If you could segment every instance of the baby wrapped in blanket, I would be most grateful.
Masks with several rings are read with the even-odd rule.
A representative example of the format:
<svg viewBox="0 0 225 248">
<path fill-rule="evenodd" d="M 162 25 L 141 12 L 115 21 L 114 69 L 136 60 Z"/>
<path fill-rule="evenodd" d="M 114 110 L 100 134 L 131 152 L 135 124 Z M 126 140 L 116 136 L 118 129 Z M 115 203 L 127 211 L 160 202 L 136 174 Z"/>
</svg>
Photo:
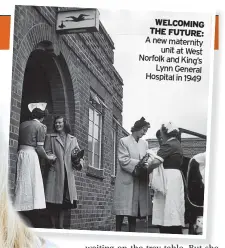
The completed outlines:
<svg viewBox="0 0 225 248">
<path fill-rule="evenodd" d="M 149 175 L 149 184 L 152 189 L 156 192 L 159 192 L 163 194 L 164 195 L 166 195 L 166 179 L 164 171 L 163 163 L 161 163 L 158 167 L 153 170 Z M 148 165 L 152 165 L 151 164 L 155 158 L 161 161 L 161 158 L 158 156 L 157 155 L 158 148 L 154 148 L 152 149 L 148 149 L 147 152 L 149 156 L 148 163 Z"/>
</svg>

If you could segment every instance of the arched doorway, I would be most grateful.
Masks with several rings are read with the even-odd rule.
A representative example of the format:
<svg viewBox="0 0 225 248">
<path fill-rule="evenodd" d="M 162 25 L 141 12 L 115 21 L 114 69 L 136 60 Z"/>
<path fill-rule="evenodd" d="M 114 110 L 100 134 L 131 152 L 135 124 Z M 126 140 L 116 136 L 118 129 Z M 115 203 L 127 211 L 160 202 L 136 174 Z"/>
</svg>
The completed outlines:
<svg viewBox="0 0 225 248">
<path fill-rule="evenodd" d="M 70 114 L 66 110 L 66 103 L 65 90 L 63 84 L 63 77 L 61 72 L 55 61 L 53 54 L 49 52 L 44 49 L 38 49 L 34 50 L 30 55 L 27 63 L 24 75 L 23 89 L 22 94 L 21 109 L 20 122 L 24 121 L 29 119 L 30 115 L 28 108 L 28 104 L 32 102 L 47 102 L 47 108 L 49 112 L 49 116 L 45 120 L 44 122 L 47 126 L 48 132 L 52 132 L 52 116 L 57 114 L 64 115 L 68 118 Z M 42 42 L 39 47 L 44 43 Z"/>
<path fill-rule="evenodd" d="M 30 113 L 28 109 L 28 104 L 32 102 L 47 102 L 47 107 L 49 114 L 47 118 L 45 118 L 44 122 L 47 126 L 47 131 L 48 133 L 52 132 L 53 116 L 56 115 L 61 115 L 69 119 L 73 127 L 75 111 L 73 88 L 72 82 L 68 68 L 62 54 L 55 55 L 52 43 L 48 41 L 45 41 L 38 44 L 35 50 L 31 52 L 27 62 L 24 74 L 21 103 L 20 123 L 30 118 Z M 40 219 L 38 227 L 49 227 L 49 220 L 46 210 L 40 210 L 38 218 Z M 39 161 L 41 162 L 43 178 L 45 181 L 46 173 L 43 161 Z"/>
</svg>

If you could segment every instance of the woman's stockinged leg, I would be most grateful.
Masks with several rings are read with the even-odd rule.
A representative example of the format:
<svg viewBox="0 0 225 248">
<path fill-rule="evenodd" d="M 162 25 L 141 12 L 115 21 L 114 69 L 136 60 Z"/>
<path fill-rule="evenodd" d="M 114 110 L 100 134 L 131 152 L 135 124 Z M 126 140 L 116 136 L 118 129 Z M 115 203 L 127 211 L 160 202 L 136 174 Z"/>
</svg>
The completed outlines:
<svg viewBox="0 0 225 248">
<path fill-rule="evenodd" d="M 51 221 L 51 227 L 55 229 L 56 227 L 56 223 L 55 216 L 51 215 L 50 217 Z"/>
<path fill-rule="evenodd" d="M 129 231 L 130 232 L 135 232 L 136 230 L 136 217 L 130 216 L 128 216 Z"/>
<path fill-rule="evenodd" d="M 121 231 L 122 229 L 122 225 L 124 217 L 123 215 L 116 215 L 116 231 Z"/>
<path fill-rule="evenodd" d="M 51 223 L 51 227 L 55 229 L 57 226 L 58 211 L 56 209 L 52 208 L 48 209 L 48 211 Z"/>
<path fill-rule="evenodd" d="M 56 226 L 56 218 L 55 214 L 51 214 L 50 216 L 52 228 L 54 228 L 55 230 Z"/>
<path fill-rule="evenodd" d="M 59 213 L 59 229 L 63 229 L 63 228 L 64 224 L 63 226 L 64 222 L 64 210 L 60 210 Z"/>
</svg>

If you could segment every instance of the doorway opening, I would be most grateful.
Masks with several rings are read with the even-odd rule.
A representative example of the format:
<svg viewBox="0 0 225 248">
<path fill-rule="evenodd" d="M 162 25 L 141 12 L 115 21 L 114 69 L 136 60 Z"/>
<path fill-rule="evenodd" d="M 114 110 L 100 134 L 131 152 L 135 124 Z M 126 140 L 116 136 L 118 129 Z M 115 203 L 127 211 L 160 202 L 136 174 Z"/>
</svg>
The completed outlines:
<svg viewBox="0 0 225 248">
<path fill-rule="evenodd" d="M 24 75 L 23 87 L 22 94 L 21 104 L 20 123 L 24 121 L 29 120 L 31 114 L 28 108 L 28 104 L 34 102 L 46 102 L 49 114 L 45 119 L 43 123 L 47 126 L 47 133 L 53 132 L 53 117 L 56 115 L 60 115 L 64 116 L 69 119 L 70 113 L 69 114 L 70 109 L 73 109 L 73 104 L 70 100 L 68 103 L 68 99 L 71 99 L 70 95 L 72 94 L 72 84 L 71 80 L 68 80 L 69 75 L 65 68 L 64 64 L 61 65 L 62 55 L 56 57 L 53 51 L 51 42 L 46 41 L 39 44 L 35 50 L 30 54 L 26 67 Z M 37 218 L 39 224 L 36 223 L 37 227 L 47 228 L 50 227 L 50 221 L 47 209 L 38 210 L 38 214 Z M 40 159 L 41 168 L 44 182 L 47 175 L 47 170 L 45 164 L 45 162 Z M 67 108 L 69 104 L 71 107 Z M 68 88 L 70 91 L 68 94 Z"/>
</svg>

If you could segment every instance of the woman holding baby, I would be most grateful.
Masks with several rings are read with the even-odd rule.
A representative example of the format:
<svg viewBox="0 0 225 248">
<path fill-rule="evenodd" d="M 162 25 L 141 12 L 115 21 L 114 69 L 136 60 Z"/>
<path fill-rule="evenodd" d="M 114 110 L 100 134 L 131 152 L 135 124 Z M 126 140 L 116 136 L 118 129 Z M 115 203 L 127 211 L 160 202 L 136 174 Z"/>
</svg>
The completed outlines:
<svg viewBox="0 0 225 248">
<path fill-rule="evenodd" d="M 184 186 L 181 171 L 181 167 L 183 159 L 183 152 L 179 138 L 179 129 L 173 123 L 169 122 L 168 124 L 163 124 L 160 130 L 162 141 L 160 148 L 157 153 L 157 157 L 150 161 L 148 161 L 148 173 L 151 173 L 163 164 L 163 173 L 166 180 L 165 186 L 166 190 L 165 194 L 157 190 L 154 195 L 153 205 L 152 224 L 160 226 L 160 233 L 182 234 L 182 226 L 186 225 L 184 224 L 185 205 Z"/>
</svg>

